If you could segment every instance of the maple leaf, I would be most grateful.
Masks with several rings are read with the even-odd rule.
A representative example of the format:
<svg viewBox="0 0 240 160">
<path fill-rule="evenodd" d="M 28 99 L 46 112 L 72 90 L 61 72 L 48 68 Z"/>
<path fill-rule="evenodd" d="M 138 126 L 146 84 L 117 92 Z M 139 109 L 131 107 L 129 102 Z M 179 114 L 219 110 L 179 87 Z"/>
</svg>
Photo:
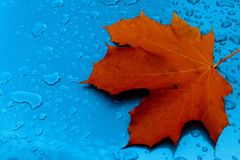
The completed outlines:
<svg viewBox="0 0 240 160">
<path fill-rule="evenodd" d="M 139 17 L 127 20 L 124 19 L 106 28 L 110 34 L 111 40 L 119 45 L 116 47 L 108 46 L 108 51 L 105 57 L 100 61 L 94 65 L 93 71 L 88 80 L 82 82 L 92 84 L 98 88 L 107 91 L 113 95 L 126 91 L 134 89 L 148 89 L 150 94 L 141 101 L 140 105 L 130 112 L 131 118 L 131 122 L 129 128 L 130 137 L 128 145 L 141 144 L 151 147 L 160 141 L 166 138 L 170 138 L 175 144 L 178 142 L 183 126 L 190 121 L 201 121 L 207 129 L 214 144 L 225 126 L 229 124 L 224 108 L 224 97 L 233 92 L 229 83 L 220 75 L 216 69 L 217 66 L 228 58 L 234 55 L 237 51 L 232 54 L 215 65 L 213 65 L 213 55 L 214 35 L 212 31 L 206 35 L 201 35 L 198 28 L 192 27 L 174 13 L 171 25 L 163 25 L 147 17 L 142 11 Z"/>
</svg>

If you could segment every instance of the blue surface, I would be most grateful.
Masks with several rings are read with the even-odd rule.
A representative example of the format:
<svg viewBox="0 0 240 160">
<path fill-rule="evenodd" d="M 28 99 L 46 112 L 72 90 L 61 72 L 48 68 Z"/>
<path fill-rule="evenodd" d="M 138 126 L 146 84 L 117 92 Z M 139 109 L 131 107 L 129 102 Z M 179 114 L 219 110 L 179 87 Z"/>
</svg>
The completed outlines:
<svg viewBox="0 0 240 160">
<path fill-rule="evenodd" d="M 140 97 L 121 100 L 114 99 L 105 94 L 85 85 L 81 85 L 77 82 L 87 79 L 91 72 L 94 63 L 103 58 L 107 49 L 104 43 L 109 42 L 109 34 L 104 30 L 103 25 L 109 25 L 123 18 L 129 18 L 137 16 L 142 9 L 147 15 L 159 22 L 166 24 L 170 23 L 172 12 L 176 12 L 193 26 L 197 26 L 201 28 L 202 33 L 207 33 L 213 28 L 216 37 L 214 54 L 216 61 L 240 47 L 240 0 L 186 0 L 180 1 L 158 0 L 21 0 L 0 0 L 0 7 L 0 127 L 0 160 L 137 160 L 214 160 L 235 160 L 240 159 L 240 111 L 239 107 L 240 83 L 239 79 L 240 75 L 240 53 L 220 66 L 221 73 L 233 86 L 234 92 L 226 98 L 226 110 L 231 125 L 225 128 L 219 139 L 215 149 L 211 143 L 207 133 L 202 127 L 195 124 L 185 128 L 178 146 L 174 146 L 168 142 L 162 143 L 152 150 L 142 147 L 133 147 L 125 149 L 120 149 L 128 142 L 128 134 L 127 129 L 130 119 L 128 112 L 140 103 Z"/>
</svg>

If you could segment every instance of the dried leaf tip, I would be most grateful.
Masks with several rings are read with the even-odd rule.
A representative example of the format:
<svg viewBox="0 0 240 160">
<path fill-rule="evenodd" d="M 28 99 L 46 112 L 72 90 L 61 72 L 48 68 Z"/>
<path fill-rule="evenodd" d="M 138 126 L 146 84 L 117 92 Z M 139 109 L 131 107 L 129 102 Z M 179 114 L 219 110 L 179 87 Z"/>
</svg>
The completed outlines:
<svg viewBox="0 0 240 160">
<path fill-rule="evenodd" d="M 174 22 L 172 21 L 176 19 L 181 19 L 179 15 L 174 11 L 172 14 L 172 20 L 170 21 Z"/>
<path fill-rule="evenodd" d="M 145 16 L 145 14 L 143 10 L 141 8 L 139 17 L 144 16 Z"/>
</svg>

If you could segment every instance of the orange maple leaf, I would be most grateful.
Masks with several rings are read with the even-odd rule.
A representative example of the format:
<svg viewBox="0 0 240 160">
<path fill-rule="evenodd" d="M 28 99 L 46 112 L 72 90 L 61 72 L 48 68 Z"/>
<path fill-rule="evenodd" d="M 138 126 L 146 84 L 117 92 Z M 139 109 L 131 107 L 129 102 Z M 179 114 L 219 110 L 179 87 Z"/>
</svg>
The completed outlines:
<svg viewBox="0 0 240 160">
<path fill-rule="evenodd" d="M 160 141 L 166 138 L 170 138 L 175 144 L 178 142 L 183 126 L 190 121 L 201 121 L 207 129 L 213 142 L 216 142 L 224 127 L 228 125 L 228 120 L 224 110 L 224 97 L 232 92 L 232 88 L 224 78 L 220 75 L 216 69 L 217 66 L 228 58 L 234 55 L 237 51 L 215 65 L 213 65 L 213 55 L 214 35 L 212 31 L 206 35 L 201 35 L 199 29 L 188 25 L 185 21 L 181 19 L 174 13 L 171 25 L 163 25 L 147 17 L 142 11 L 139 17 L 127 20 L 124 19 L 106 28 L 110 34 L 111 40 L 120 46 L 114 47 L 108 46 L 108 51 L 104 59 L 95 64 L 91 76 L 84 83 L 92 84 L 98 88 L 107 91 L 113 95 L 125 91 L 136 89 L 149 89 L 150 95 L 143 99 L 140 105 L 130 112 L 131 118 L 131 122 L 129 128 L 130 137 L 128 145 L 141 144 L 151 147 Z"/>
</svg>

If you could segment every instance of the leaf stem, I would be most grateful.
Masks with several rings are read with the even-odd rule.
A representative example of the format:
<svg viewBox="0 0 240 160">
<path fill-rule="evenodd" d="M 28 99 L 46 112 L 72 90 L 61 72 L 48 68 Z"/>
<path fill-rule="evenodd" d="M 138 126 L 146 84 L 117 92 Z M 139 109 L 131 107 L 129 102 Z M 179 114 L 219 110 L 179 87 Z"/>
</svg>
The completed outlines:
<svg viewBox="0 0 240 160">
<path fill-rule="evenodd" d="M 222 59 L 211 67 L 215 68 L 222 63 L 233 56 L 239 52 L 240 52 L 240 48 L 238 49 L 237 50 L 233 52 L 229 55 L 226 57 Z"/>
</svg>

